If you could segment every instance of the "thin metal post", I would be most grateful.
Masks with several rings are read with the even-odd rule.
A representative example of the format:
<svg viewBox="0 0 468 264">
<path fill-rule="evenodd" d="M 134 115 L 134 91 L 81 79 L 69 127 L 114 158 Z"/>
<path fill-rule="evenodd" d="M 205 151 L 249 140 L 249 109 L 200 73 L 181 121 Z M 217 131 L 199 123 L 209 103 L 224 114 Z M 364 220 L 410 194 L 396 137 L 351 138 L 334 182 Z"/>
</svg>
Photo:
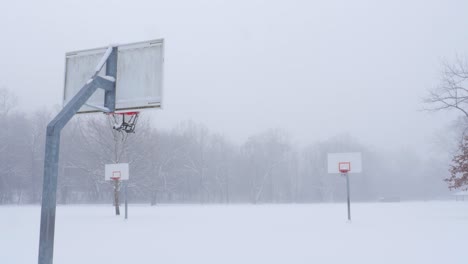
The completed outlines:
<svg viewBox="0 0 468 264">
<path fill-rule="evenodd" d="M 116 215 L 120 215 L 120 203 L 119 199 L 120 185 L 120 181 L 119 179 L 115 179 L 114 182 L 114 199 L 115 213 Z"/>
<path fill-rule="evenodd" d="M 56 201 L 58 169 L 61 130 L 94 93 L 99 88 L 106 90 L 115 90 L 115 82 L 96 75 L 92 76 L 92 81 L 83 86 L 83 87 L 47 126 L 45 152 L 43 185 L 42 198 L 41 213 L 40 236 L 38 262 L 40 264 L 53 264 L 54 237 L 56 209 Z"/>
<path fill-rule="evenodd" d="M 128 182 L 125 182 L 124 193 L 125 191 L 125 219 L 128 219 L 128 192 L 127 188 L 128 186 Z"/>
<path fill-rule="evenodd" d="M 350 189 L 349 178 L 349 174 L 347 173 L 345 173 L 347 189 L 347 202 L 348 216 L 348 220 L 351 221 L 351 216 L 350 199 Z"/>
</svg>

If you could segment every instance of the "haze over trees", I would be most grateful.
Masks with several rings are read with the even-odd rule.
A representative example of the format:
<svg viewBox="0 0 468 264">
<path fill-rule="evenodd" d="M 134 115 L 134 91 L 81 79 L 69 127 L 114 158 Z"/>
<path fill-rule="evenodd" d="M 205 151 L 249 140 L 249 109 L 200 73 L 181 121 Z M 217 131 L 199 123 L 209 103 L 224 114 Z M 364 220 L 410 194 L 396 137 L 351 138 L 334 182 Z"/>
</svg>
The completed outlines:
<svg viewBox="0 0 468 264">
<path fill-rule="evenodd" d="M 112 203 L 112 184 L 104 181 L 104 165 L 108 163 L 125 162 L 130 163 L 130 179 L 128 188 L 130 201 L 155 204 L 163 203 L 284 203 L 323 202 L 341 201 L 345 199 L 345 181 L 340 176 L 328 174 L 326 170 L 327 152 L 359 151 L 363 153 L 364 173 L 351 175 L 351 188 L 354 201 L 375 201 L 382 197 L 399 197 L 403 199 L 434 199 L 448 194 L 443 178 L 447 175 L 446 165 L 436 160 L 421 157 L 411 150 L 403 150 L 395 153 L 362 144 L 349 135 L 331 136 L 328 140 L 314 142 L 307 145 L 297 145 L 289 133 L 281 129 L 270 129 L 252 136 L 240 144 L 235 144 L 224 136 L 212 132 L 206 127 L 193 121 L 185 121 L 170 130 L 161 130 L 153 127 L 150 119 L 144 117 L 144 112 L 135 133 L 125 138 L 112 130 L 108 118 L 102 114 L 76 116 L 63 132 L 59 170 L 58 203 Z M 14 94 L 4 88 L 0 90 L 0 116 L 2 124 L 7 124 L 0 132 L 0 154 L 2 158 L 0 173 L 0 203 L 39 203 L 42 189 L 45 129 L 54 112 L 45 110 L 24 114 L 15 109 L 16 101 Z"/>
</svg>

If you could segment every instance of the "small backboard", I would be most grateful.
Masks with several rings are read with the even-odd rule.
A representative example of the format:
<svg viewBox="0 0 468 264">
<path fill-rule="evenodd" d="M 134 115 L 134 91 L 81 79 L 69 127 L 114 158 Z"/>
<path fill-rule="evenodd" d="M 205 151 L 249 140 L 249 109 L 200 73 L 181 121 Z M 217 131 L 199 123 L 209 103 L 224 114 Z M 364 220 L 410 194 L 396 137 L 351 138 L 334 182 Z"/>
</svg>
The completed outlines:
<svg viewBox="0 0 468 264">
<path fill-rule="evenodd" d="M 134 111 L 138 109 L 151 108 L 158 108 L 162 106 L 163 81 L 164 47 L 164 40 L 161 39 L 121 45 L 115 45 L 118 49 L 117 58 L 116 97 L 116 112 L 121 111 Z M 63 102 L 64 107 L 70 101 L 95 73 L 96 68 L 106 51 L 108 47 L 70 52 L 66 53 L 65 64 L 65 80 Z M 98 89 L 82 108 L 77 113 L 101 112 L 98 107 L 103 107 L 104 99 L 104 90 Z M 106 66 L 99 72 L 99 76 L 105 76 Z"/>
<path fill-rule="evenodd" d="M 106 164 L 105 167 L 105 180 L 107 181 L 120 180 L 129 180 L 129 164 L 127 163 L 118 163 L 116 164 Z"/>
<path fill-rule="evenodd" d="M 328 153 L 328 173 L 362 173 L 362 154 L 359 152 L 353 152 L 349 153 Z"/>
</svg>

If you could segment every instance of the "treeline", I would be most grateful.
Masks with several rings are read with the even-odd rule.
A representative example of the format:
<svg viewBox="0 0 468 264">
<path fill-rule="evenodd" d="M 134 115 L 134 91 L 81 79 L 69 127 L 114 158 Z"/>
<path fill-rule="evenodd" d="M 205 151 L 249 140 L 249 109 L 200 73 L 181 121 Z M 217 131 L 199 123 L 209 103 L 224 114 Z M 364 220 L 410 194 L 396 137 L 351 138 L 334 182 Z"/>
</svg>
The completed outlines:
<svg viewBox="0 0 468 264">
<path fill-rule="evenodd" d="M 351 174 L 351 188 L 353 200 L 375 201 L 383 197 L 397 197 L 403 199 L 432 199 L 447 195 L 447 188 L 442 179 L 447 176 L 447 164 L 436 160 L 423 159 L 410 150 L 393 153 L 386 152 L 361 144 L 349 136 L 338 136 L 306 146 L 298 146 L 293 143 L 289 134 L 279 129 L 272 129 L 250 137 L 242 144 L 234 144 L 224 136 L 213 133 L 203 125 L 190 121 L 183 122 L 169 131 L 153 128 L 151 119 L 142 115 L 135 134 L 124 135 L 111 129 L 112 123 L 103 113 L 87 116 L 75 116 L 63 131 L 59 166 L 58 203 L 111 203 L 113 187 L 111 183 L 104 181 L 104 165 L 110 163 L 128 162 L 130 166 L 130 179 L 128 186 L 130 202 L 136 202 L 156 204 L 161 203 L 295 203 L 340 201 L 345 199 L 345 181 L 338 175 L 327 174 L 327 152 L 339 152 L 358 151 L 363 153 L 363 174 Z M 4 89 L 0 91 L 0 117 L 3 125 L 0 131 L 0 204 L 19 203 L 39 203 L 41 198 L 44 154 L 45 132 L 46 126 L 55 113 L 45 110 L 30 114 L 14 111 L 14 96 Z"/>
</svg>

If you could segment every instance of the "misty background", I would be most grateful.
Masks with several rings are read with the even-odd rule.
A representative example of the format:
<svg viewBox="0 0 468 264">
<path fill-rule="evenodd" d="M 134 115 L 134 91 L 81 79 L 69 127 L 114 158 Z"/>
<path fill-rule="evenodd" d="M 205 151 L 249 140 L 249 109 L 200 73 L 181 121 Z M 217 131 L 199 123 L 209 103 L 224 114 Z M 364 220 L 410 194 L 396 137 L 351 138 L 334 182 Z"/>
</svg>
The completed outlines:
<svg viewBox="0 0 468 264">
<path fill-rule="evenodd" d="M 44 128 L 62 104 L 65 52 L 69 51 L 158 38 L 165 38 L 164 107 L 162 111 L 145 111 L 137 127 L 137 134 L 130 136 L 124 145 L 113 134 L 105 117 L 101 115 L 75 117 L 62 137 L 62 146 L 59 200 L 63 202 L 92 202 L 109 201 L 111 186 L 103 181 L 103 164 L 114 161 L 115 148 L 124 150 L 121 161 L 130 161 L 133 200 L 157 202 L 297 202 L 341 200 L 344 196 L 343 179 L 324 173 L 327 152 L 362 151 L 364 173 L 351 182 L 355 199 L 374 200 L 384 196 L 397 196 L 406 199 L 434 199 L 448 194 L 444 180 L 447 176 L 448 163 L 457 143 L 457 115 L 449 113 L 428 113 L 421 102 L 427 91 L 439 83 L 441 62 L 464 54 L 468 41 L 464 33 L 468 23 L 464 17 L 468 4 L 461 1 L 358 1 L 155 1 L 8 1 L 0 4 L 0 26 L 2 37 L 0 53 L 0 85 L 3 97 L 1 143 L 2 165 L 0 202 L 37 202 L 42 179 Z"/>
</svg>

